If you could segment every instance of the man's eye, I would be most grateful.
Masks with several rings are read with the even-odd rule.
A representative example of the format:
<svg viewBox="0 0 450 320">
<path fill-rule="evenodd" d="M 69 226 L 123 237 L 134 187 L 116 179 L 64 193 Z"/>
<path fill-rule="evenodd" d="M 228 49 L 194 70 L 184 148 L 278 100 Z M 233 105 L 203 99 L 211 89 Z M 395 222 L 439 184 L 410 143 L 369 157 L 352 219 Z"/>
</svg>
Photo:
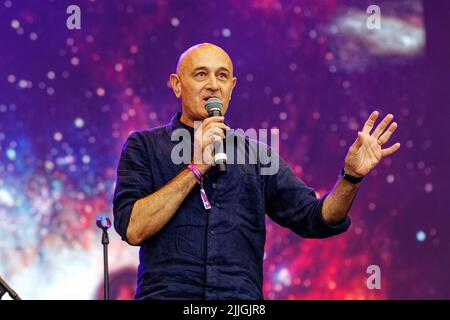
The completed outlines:
<svg viewBox="0 0 450 320">
<path fill-rule="evenodd" d="M 203 77 L 207 74 L 204 72 L 200 72 L 195 75 L 198 77 Z"/>
<path fill-rule="evenodd" d="M 226 79 L 227 78 L 227 74 L 223 73 L 219 74 L 219 77 L 223 79 Z"/>
</svg>

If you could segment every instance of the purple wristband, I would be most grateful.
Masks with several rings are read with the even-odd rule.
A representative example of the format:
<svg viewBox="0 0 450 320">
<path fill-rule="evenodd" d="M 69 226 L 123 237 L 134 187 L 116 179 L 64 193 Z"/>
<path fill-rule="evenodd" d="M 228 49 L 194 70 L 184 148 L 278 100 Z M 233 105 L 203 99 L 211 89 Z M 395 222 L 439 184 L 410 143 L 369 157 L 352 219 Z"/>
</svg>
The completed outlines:
<svg viewBox="0 0 450 320">
<path fill-rule="evenodd" d="M 203 183 L 203 177 L 200 171 L 195 165 L 191 163 L 191 164 L 188 165 L 188 168 L 193 172 L 197 179 L 199 183 Z"/>
<path fill-rule="evenodd" d="M 188 165 L 188 168 L 193 172 L 197 179 L 197 181 L 200 185 L 200 191 L 201 199 L 206 210 L 207 208 L 207 210 L 211 209 L 211 206 L 205 191 L 204 189 L 203 182 L 204 179 L 200 170 L 192 163 Z"/>
</svg>

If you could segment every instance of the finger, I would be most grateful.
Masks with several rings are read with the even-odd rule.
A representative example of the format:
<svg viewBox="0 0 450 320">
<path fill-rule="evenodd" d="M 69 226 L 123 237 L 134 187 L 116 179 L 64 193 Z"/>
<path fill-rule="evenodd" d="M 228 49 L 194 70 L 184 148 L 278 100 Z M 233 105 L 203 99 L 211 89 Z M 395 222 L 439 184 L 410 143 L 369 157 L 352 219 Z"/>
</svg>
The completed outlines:
<svg viewBox="0 0 450 320">
<path fill-rule="evenodd" d="M 218 127 L 212 127 L 205 130 L 205 135 L 209 135 L 214 134 L 222 136 L 225 136 L 224 130 L 222 128 Z"/>
<path fill-rule="evenodd" d="M 222 141 L 222 138 L 216 135 L 211 135 L 209 138 L 205 139 L 204 150 L 206 150 L 208 148 L 212 148 L 214 144 L 214 143 Z"/>
<path fill-rule="evenodd" d="M 203 126 L 205 126 L 211 123 L 223 122 L 224 118 L 224 116 L 212 116 L 214 117 L 209 117 L 204 120 L 203 121 Z"/>
<path fill-rule="evenodd" d="M 217 127 L 221 128 L 226 131 L 231 129 L 231 128 L 222 122 L 217 122 L 219 120 L 224 118 L 222 117 L 210 117 L 212 118 L 208 118 L 202 122 L 202 126 L 197 130 L 194 133 L 198 135 L 203 134 L 211 128 L 213 127 Z M 216 122 L 212 122 L 208 119 L 212 119 Z"/>
<path fill-rule="evenodd" d="M 373 133 L 372 136 L 378 139 L 390 122 L 391 122 L 394 117 L 392 114 L 388 114 L 377 127 Z"/>
<path fill-rule="evenodd" d="M 211 138 L 212 140 L 212 137 L 217 137 L 222 140 L 225 139 L 225 135 L 222 130 L 219 129 L 217 130 L 212 129 L 207 132 L 206 132 L 204 136 L 204 140 L 208 141 L 208 143 Z"/>
<path fill-rule="evenodd" d="M 208 144 L 203 151 L 203 159 L 204 163 L 209 164 L 207 165 L 212 165 L 213 161 L 213 146 L 212 144 Z"/>
<path fill-rule="evenodd" d="M 208 130 L 210 128 L 221 128 L 222 130 L 226 130 L 226 131 L 231 129 L 230 127 L 225 124 L 221 122 L 214 122 L 206 125 L 203 129 L 204 130 Z"/>
<path fill-rule="evenodd" d="M 223 138 L 216 135 L 214 135 L 213 138 L 213 143 L 217 142 L 221 142 L 223 139 Z"/>
<path fill-rule="evenodd" d="M 400 147 L 401 146 L 400 143 L 397 143 L 395 144 L 390 147 L 386 149 L 383 149 L 382 152 L 382 157 L 388 156 L 392 154 L 397 151 Z"/>
<path fill-rule="evenodd" d="M 392 134 L 396 129 L 398 126 L 399 125 L 395 122 L 389 126 L 388 130 L 385 131 L 378 139 L 382 145 L 386 143 L 387 143 L 390 138 Z"/>
<path fill-rule="evenodd" d="M 362 132 L 358 132 L 358 136 L 354 144 L 356 148 L 358 148 L 359 149 L 362 145 L 364 141 L 364 138 Z"/>
<path fill-rule="evenodd" d="M 373 111 L 375 112 L 372 112 L 367 121 L 366 121 L 364 126 L 362 130 L 363 133 L 370 134 L 370 132 L 372 129 L 376 120 L 377 120 L 379 114 L 378 111 Z"/>
<path fill-rule="evenodd" d="M 210 137 L 206 137 L 203 141 L 203 150 L 207 150 L 208 147 L 212 144 L 213 144 L 214 140 L 214 136 L 208 136 Z"/>
<path fill-rule="evenodd" d="M 211 123 L 204 129 L 208 130 L 210 128 L 218 128 L 223 131 L 223 130 L 227 131 L 231 129 L 230 127 L 223 123 Z"/>
</svg>

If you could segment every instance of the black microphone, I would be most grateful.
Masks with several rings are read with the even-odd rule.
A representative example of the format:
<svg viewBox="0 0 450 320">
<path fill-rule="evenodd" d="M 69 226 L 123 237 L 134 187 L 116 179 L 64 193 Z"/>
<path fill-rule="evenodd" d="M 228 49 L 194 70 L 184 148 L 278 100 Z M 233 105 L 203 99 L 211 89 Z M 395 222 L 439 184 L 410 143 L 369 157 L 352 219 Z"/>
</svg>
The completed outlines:
<svg viewBox="0 0 450 320">
<path fill-rule="evenodd" d="M 217 165 L 220 172 L 226 172 L 226 168 L 227 156 L 225 152 L 224 153 L 224 148 L 223 141 L 219 141 L 214 143 L 214 163 Z M 208 113 L 209 117 L 216 116 L 221 116 L 221 112 L 223 108 L 223 105 L 220 99 L 216 98 L 209 98 L 206 102 L 205 107 Z"/>
</svg>

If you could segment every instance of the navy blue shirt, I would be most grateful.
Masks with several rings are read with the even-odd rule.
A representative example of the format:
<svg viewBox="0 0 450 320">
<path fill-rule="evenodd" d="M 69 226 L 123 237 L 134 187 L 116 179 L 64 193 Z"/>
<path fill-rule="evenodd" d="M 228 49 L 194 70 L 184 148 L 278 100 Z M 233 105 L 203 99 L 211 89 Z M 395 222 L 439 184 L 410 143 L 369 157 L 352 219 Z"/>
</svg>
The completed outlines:
<svg viewBox="0 0 450 320">
<path fill-rule="evenodd" d="M 349 216 L 340 225 L 329 225 L 323 219 L 321 212 L 324 197 L 318 200 L 313 189 L 305 185 L 281 158 L 266 145 L 236 134 L 226 136 L 244 142 L 246 153 L 253 148 L 266 148 L 273 161 L 279 161 L 279 171 L 272 175 L 261 175 L 261 169 L 267 166 L 258 161 L 254 164 L 228 164 L 226 173 L 219 174 L 214 166 L 207 172 L 205 178 L 205 190 L 212 206 L 211 210 L 206 210 L 200 197 L 199 184 L 195 186 L 168 223 L 156 234 L 141 244 L 136 299 L 263 299 L 263 258 L 266 233 L 265 224 L 265 213 L 277 223 L 306 238 L 324 238 L 339 234 L 347 230 L 352 222 Z M 126 242 L 126 232 L 133 206 L 136 201 L 153 193 L 165 185 L 185 168 L 188 164 L 174 164 L 171 160 L 172 148 L 179 142 L 170 140 L 174 129 L 185 128 L 193 135 L 193 129 L 180 122 L 181 113 L 176 113 L 168 125 L 133 133 L 128 138 L 123 148 L 118 166 L 116 186 L 113 203 L 115 229 Z"/>
</svg>

